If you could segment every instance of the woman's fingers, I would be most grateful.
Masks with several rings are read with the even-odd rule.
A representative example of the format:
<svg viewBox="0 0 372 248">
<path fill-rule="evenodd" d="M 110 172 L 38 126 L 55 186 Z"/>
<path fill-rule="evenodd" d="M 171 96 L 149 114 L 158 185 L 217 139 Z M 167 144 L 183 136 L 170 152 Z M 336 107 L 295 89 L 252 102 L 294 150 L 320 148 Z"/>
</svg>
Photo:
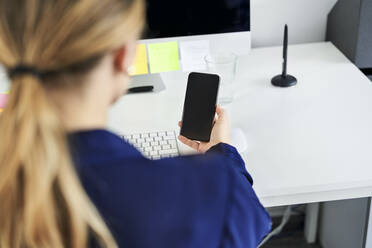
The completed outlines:
<svg viewBox="0 0 372 248">
<path fill-rule="evenodd" d="M 217 106 L 216 109 L 216 111 L 218 118 L 223 118 L 225 115 L 225 110 L 219 106 Z"/>
<path fill-rule="evenodd" d="M 189 139 L 181 135 L 177 137 L 179 138 L 178 139 L 184 144 L 198 151 L 199 149 L 199 143 L 195 141 Z M 179 128 L 180 127 L 182 126 L 182 122 L 180 120 L 178 123 Z"/>
<path fill-rule="evenodd" d="M 217 115 L 220 115 L 223 110 L 219 105 L 217 105 L 216 110 Z"/>
<path fill-rule="evenodd" d="M 199 149 L 199 143 L 195 141 L 189 139 L 185 137 L 180 135 L 179 137 L 178 135 L 178 139 L 184 144 L 198 151 Z"/>
</svg>

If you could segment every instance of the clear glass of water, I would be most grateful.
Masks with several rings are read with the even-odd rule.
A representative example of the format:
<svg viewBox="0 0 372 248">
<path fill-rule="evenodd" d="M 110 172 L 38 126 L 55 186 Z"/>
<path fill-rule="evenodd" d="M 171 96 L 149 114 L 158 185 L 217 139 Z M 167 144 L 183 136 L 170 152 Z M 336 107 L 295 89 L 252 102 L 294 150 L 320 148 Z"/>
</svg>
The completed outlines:
<svg viewBox="0 0 372 248">
<path fill-rule="evenodd" d="M 232 102 L 234 97 L 234 92 L 233 83 L 235 79 L 236 70 L 237 62 L 237 57 L 234 53 L 228 52 L 222 52 L 218 53 L 212 54 L 205 56 L 205 60 L 207 67 L 207 71 L 210 73 L 216 74 L 220 76 L 220 85 L 218 97 L 218 104 L 222 105 L 227 104 Z"/>
</svg>

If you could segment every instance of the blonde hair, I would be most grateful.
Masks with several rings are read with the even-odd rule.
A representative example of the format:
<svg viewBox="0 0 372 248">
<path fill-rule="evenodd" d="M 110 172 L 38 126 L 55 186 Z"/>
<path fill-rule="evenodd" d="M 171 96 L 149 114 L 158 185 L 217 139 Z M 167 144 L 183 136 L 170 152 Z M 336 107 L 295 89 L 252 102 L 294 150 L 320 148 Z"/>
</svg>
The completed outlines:
<svg viewBox="0 0 372 248">
<path fill-rule="evenodd" d="M 0 115 L 0 248 L 15 247 L 86 247 L 91 234 L 102 247 L 117 247 L 115 242 L 107 227 L 82 187 L 70 157 L 66 134 L 58 113 L 58 109 L 50 100 L 45 90 L 45 84 L 53 88 L 53 80 L 62 82 L 61 87 L 72 79 L 84 74 L 95 66 L 103 55 L 120 47 L 130 38 L 139 33 L 143 23 L 143 0 L 0 0 L 0 63 L 9 69 L 21 64 L 30 66 L 47 73 L 40 78 L 30 74 L 19 75 L 12 78 L 9 100 L 4 110 Z M 58 80 L 66 77 L 70 80 Z"/>
</svg>

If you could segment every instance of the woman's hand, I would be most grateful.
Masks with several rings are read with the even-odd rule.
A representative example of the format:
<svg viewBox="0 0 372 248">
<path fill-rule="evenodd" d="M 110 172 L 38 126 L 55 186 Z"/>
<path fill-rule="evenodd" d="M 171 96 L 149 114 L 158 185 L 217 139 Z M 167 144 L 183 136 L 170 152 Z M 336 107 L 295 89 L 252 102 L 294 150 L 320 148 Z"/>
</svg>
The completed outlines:
<svg viewBox="0 0 372 248">
<path fill-rule="evenodd" d="M 227 143 L 227 145 L 230 141 L 230 125 L 228 116 L 225 110 L 218 106 L 217 105 L 216 112 L 217 116 L 216 116 L 212 130 L 211 135 L 210 141 L 208 142 L 200 142 L 192 140 L 189 139 L 183 136 L 179 136 L 178 139 L 184 144 L 198 151 L 199 152 L 204 153 L 210 149 L 212 147 L 220 143 Z M 178 122 L 179 126 L 181 127 L 182 123 Z"/>
</svg>

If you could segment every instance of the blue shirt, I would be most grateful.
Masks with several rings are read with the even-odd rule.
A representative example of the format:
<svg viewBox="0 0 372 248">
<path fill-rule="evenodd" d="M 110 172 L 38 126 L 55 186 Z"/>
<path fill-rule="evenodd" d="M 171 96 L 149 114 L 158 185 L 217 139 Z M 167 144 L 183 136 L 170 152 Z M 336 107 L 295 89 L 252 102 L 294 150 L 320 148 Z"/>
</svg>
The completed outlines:
<svg viewBox="0 0 372 248">
<path fill-rule="evenodd" d="M 93 130 L 76 132 L 69 135 L 70 147 L 81 181 L 87 193 L 104 219 L 120 247 L 139 248 L 146 247 L 157 248 L 174 247 L 207 248 L 228 247 L 255 248 L 271 228 L 271 221 L 269 215 L 260 203 L 252 187 L 253 180 L 246 170 L 244 163 L 234 147 L 226 144 L 220 144 L 213 147 L 204 155 L 186 156 L 152 161 L 146 158 L 132 146 L 116 135 L 105 130 Z"/>
</svg>

